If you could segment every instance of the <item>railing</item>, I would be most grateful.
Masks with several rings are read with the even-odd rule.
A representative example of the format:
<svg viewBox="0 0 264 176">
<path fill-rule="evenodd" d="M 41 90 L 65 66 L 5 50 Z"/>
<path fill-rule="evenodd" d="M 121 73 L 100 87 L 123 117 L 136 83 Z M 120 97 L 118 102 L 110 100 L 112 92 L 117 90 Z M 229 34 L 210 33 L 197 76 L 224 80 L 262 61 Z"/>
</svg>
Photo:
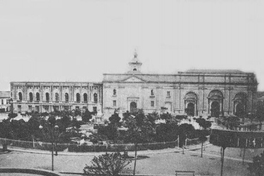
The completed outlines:
<svg viewBox="0 0 264 176">
<path fill-rule="evenodd" d="M 68 149 L 69 152 L 100 152 L 113 151 L 111 152 L 118 151 L 134 151 L 135 149 L 135 144 L 131 143 L 125 144 L 101 144 L 87 145 L 83 145 L 67 143 L 58 143 L 55 147 L 57 151 L 63 151 L 67 149 Z M 35 141 L 28 141 L 16 140 L 4 138 L 0 138 L 0 144 L 5 145 L 3 144 L 17 147 L 26 148 L 45 150 L 51 150 L 52 148 L 52 144 L 47 142 Z M 169 142 L 163 142 L 145 143 L 141 143 L 137 144 L 137 150 L 158 150 L 168 148 L 174 148 L 179 146 L 179 141 L 177 138 L 177 140 Z M 188 148 L 190 146 L 199 144 L 202 142 L 197 138 L 193 139 L 189 139 L 187 138 L 184 143 L 185 143 L 184 146 Z M 205 141 L 205 142 L 209 141 L 209 137 L 207 137 L 207 141 Z"/>
<path fill-rule="evenodd" d="M 82 145 L 66 143 L 58 143 L 55 147 L 57 151 L 63 151 L 67 148 L 69 152 L 91 152 L 118 151 L 134 151 L 135 149 L 135 144 L 130 143 L 128 144 L 102 144 L 86 145 Z M 0 138 L 0 144 L 5 145 L 16 146 L 14 147 L 28 148 L 44 150 L 51 150 L 52 148 L 52 144 L 47 142 L 35 141 L 27 141 L 15 140 L 4 138 Z M 168 148 L 173 148 L 177 147 L 179 143 L 178 138 L 177 140 L 170 142 L 165 142 L 145 143 L 141 143 L 137 144 L 137 150 L 156 150 Z"/>
</svg>

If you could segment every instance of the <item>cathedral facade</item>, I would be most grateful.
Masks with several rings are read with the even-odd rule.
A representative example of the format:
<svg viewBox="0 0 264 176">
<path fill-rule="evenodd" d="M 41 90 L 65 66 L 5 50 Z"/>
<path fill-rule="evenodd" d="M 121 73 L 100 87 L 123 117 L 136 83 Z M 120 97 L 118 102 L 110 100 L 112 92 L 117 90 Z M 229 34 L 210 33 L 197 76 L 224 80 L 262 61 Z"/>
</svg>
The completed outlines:
<svg viewBox="0 0 264 176">
<path fill-rule="evenodd" d="M 135 53 L 133 59 L 129 64 L 130 68 L 128 72 L 123 74 L 104 74 L 102 83 L 76 82 L 11 82 L 11 94 L 14 101 L 14 110 L 18 112 L 21 111 L 33 111 L 48 112 L 56 110 L 73 109 L 87 107 L 90 111 L 94 111 L 102 113 L 108 118 L 114 111 L 119 110 L 119 112 L 134 111 L 138 109 L 142 109 L 147 113 L 165 111 L 176 114 L 185 114 L 193 116 L 216 116 L 232 114 L 238 115 L 253 112 L 254 102 L 258 84 L 254 73 L 243 72 L 238 70 L 189 70 L 185 72 L 179 72 L 176 74 L 145 74 L 141 72 L 141 68 L 142 64 Z"/>
<path fill-rule="evenodd" d="M 237 70 L 191 70 L 184 72 L 178 72 L 178 74 L 147 74 L 141 73 L 141 68 L 142 64 L 138 59 L 136 53 L 130 64 L 129 62 L 130 70 L 124 74 L 104 74 L 103 83 L 103 108 L 105 112 L 111 111 L 110 115 L 116 107 L 122 111 L 133 111 L 137 109 L 142 109 L 148 113 L 155 111 L 159 112 L 163 110 L 177 114 L 187 114 L 193 116 L 218 116 L 222 115 L 235 114 L 239 115 L 251 112 L 253 111 L 253 102 L 257 89 L 258 84 L 254 73 L 248 73 Z"/>
</svg>

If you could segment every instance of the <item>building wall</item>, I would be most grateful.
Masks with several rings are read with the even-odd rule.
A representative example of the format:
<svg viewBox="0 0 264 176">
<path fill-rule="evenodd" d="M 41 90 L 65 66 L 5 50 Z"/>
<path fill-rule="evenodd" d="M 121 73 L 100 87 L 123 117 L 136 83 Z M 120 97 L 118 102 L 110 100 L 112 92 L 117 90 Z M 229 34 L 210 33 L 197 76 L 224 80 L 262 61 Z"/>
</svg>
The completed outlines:
<svg viewBox="0 0 264 176">
<path fill-rule="evenodd" d="M 44 112 L 48 111 L 49 112 L 54 110 L 54 107 L 60 110 L 67 108 L 71 109 L 86 107 L 91 111 L 93 111 L 95 106 L 97 110 L 101 112 L 102 108 L 102 84 L 98 83 L 80 82 L 11 82 L 11 88 L 12 96 L 14 104 L 14 110 L 15 112 L 35 111 Z M 77 103 L 76 94 L 80 94 L 80 101 Z M 86 92 L 87 96 L 87 102 L 85 101 L 83 96 Z M 34 94 L 33 95 L 33 101 L 30 101 L 30 93 Z M 19 93 L 23 94 L 22 95 L 22 101 L 19 100 Z M 66 92 L 69 99 L 66 103 L 65 97 Z M 95 102 L 94 98 L 94 94 L 97 94 L 97 102 Z M 40 97 L 39 101 L 37 101 L 37 93 L 39 93 Z M 46 93 L 50 94 L 49 95 L 49 101 L 47 100 Z M 56 102 L 56 92 L 59 98 Z"/>
<path fill-rule="evenodd" d="M 9 101 L 11 97 L 10 95 L 10 91 L 0 91 L 0 112 L 6 112 L 10 111 L 10 106 Z"/>
<path fill-rule="evenodd" d="M 0 97 L 0 112 L 8 112 L 10 108 L 9 99 L 11 98 L 4 97 Z"/>
<path fill-rule="evenodd" d="M 228 73 L 221 74 L 217 73 L 202 73 L 192 74 L 188 73 L 179 75 L 168 75 L 169 79 L 166 78 L 166 75 L 161 75 L 165 81 L 161 82 L 160 80 L 155 82 L 158 78 L 150 78 L 153 77 L 160 77 L 160 75 L 141 75 L 137 73 L 136 75 L 130 74 L 105 74 L 103 84 L 103 94 L 104 98 L 103 105 L 105 114 L 109 115 L 114 112 L 115 109 L 119 109 L 123 112 L 126 111 L 130 111 L 130 102 L 137 102 L 137 108 L 142 109 L 148 113 L 155 111 L 161 111 L 162 107 L 167 107 L 169 111 L 178 114 L 186 114 L 185 110 L 189 102 L 194 102 L 195 115 L 212 115 L 211 111 L 213 101 L 220 101 L 220 110 L 222 115 L 235 114 L 237 110 L 236 107 L 238 103 L 244 101 L 243 106 L 246 113 L 252 112 L 254 95 L 257 89 L 257 83 L 255 79 L 255 75 L 251 73 L 243 73 L 240 74 Z M 219 95 L 222 94 L 221 98 L 216 100 L 211 96 L 213 92 L 219 92 Z M 197 99 L 188 99 L 188 94 L 195 95 Z M 239 95 L 245 96 L 244 100 L 238 99 Z M 113 90 L 116 89 L 116 95 L 113 97 Z M 116 101 L 116 106 L 112 105 L 114 100 Z M 153 90 L 154 95 L 151 97 L 151 90 Z M 170 96 L 166 95 L 168 90 L 170 92 Z M 154 101 L 154 106 L 151 106 L 151 101 Z M 127 82 L 125 76 L 129 81 Z M 130 78 L 135 76 L 135 78 Z"/>
</svg>

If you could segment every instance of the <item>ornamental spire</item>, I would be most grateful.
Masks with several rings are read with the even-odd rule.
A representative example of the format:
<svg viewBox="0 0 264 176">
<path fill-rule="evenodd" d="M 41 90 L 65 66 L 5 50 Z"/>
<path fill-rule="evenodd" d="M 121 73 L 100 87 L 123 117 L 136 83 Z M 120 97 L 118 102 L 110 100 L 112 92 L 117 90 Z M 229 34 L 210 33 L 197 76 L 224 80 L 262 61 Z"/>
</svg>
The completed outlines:
<svg viewBox="0 0 264 176">
<path fill-rule="evenodd" d="M 141 65 L 143 64 L 138 60 L 137 56 L 138 58 L 138 55 L 136 49 L 134 51 L 134 56 L 131 62 L 129 62 L 130 69 L 129 72 L 132 73 L 140 73 Z"/>
</svg>

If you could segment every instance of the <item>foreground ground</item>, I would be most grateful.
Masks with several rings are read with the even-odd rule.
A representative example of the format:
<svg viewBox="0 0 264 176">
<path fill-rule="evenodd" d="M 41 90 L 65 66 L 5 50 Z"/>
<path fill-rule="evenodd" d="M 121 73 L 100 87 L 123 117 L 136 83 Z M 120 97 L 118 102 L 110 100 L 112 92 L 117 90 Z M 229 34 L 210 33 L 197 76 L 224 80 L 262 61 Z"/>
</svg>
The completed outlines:
<svg viewBox="0 0 264 176">
<path fill-rule="evenodd" d="M 195 150 L 185 150 L 183 155 L 182 150 L 176 149 L 168 149 L 156 151 L 145 151 L 139 152 L 141 158 L 137 163 L 137 173 L 142 174 L 158 174 L 175 175 L 175 170 L 180 170 L 195 171 L 195 175 L 220 175 L 220 148 L 215 146 L 209 145 L 205 150 L 203 159 L 200 156 L 200 151 L 198 148 Z M 32 153 L 13 151 L 9 153 L 0 153 L 0 167 L 17 167 L 28 168 L 51 169 L 51 154 L 47 152 L 40 153 L 36 151 Z M 226 157 L 224 165 L 224 176 L 248 176 L 247 165 L 248 162 L 252 161 L 252 157 L 259 153 L 263 150 L 246 150 L 245 161 L 244 165 L 242 164 L 241 149 L 226 149 Z M 92 158 L 100 153 L 76 153 L 59 153 L 59 155 L 55 157 L 55 171 L 62 172 L 70 172 L 81 173 L 86 163 L 89 165 Z M 133 161 L 129 167 L 132 171 L 133 165 Z M 129 155 L 132 157 L 134 153 L 130 151 Z"/>
</svg>

